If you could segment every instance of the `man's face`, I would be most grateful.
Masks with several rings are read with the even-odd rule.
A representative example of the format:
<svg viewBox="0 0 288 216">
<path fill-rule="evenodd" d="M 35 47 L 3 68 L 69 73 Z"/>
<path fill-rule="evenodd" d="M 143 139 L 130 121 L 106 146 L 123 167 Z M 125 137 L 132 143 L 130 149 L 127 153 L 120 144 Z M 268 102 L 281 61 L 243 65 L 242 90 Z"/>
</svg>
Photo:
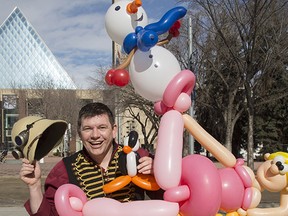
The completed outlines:
<svg viewBox="0 0 288 216">
<path fill-rule="evenodd" d="M 90 117 L 82 119 L 82 122 L 80 130 L 80 134 L 83 144 L 91 157 L 96 160 L 97 160 L 98 163 L 101 163 L 103 159 L 106 155 L 110 148 L 111 148 L 113 139 L 116 137 L 116 125 L 111 125 L 111 124 L 107 115 L 103 114 L 98 116 Z"/>
</svg>

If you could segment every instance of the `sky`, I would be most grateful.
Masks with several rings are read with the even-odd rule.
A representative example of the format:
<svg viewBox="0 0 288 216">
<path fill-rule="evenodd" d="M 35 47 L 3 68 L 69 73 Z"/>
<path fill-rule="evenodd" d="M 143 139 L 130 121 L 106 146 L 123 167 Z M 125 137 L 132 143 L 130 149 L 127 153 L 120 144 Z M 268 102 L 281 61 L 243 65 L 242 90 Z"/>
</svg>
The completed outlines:
<svg viewBox="0 0 288 216">
<path fill-rule="evenodd" d="M 98 67 L 111 66 L 112 58 L 111 50 L 112 42 L 106 31 L 104 26 L 105 20 L 105 14 L 112 2 L 109 0 L 0 0 L 0 23 L 1 25 L 17 5 L 55 56 L 59 62 L 71 77 L 79 88 L 89 88 L 91 85 L 91 80 L 89 83 L 89 77 L 95 76 Z M 142 4 L 148 16 L 149 23 L 157 21 L 161 18 L 164 13 L 177 5 L 176 0 L 142 0 Z"/>
</svg>

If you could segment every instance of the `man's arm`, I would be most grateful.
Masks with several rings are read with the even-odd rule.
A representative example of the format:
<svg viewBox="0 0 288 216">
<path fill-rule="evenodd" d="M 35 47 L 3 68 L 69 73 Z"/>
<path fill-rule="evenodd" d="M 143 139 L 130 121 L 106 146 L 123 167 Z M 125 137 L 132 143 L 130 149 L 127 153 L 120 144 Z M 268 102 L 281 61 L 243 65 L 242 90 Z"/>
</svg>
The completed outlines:
<svg viewBox="0 0 288 216">
<path fill-rule="evenodd" d="M 33 195 L 33 197 L 31 196 L 32 194 L 30 194 L 30 199 L 25 203 L 25 207 L 29 215 L 38 216 L 57 216 L 58 214 L 55 207 L 54 198 L 56 192 L 59 187 L 64 184 L 69 183 L 68 175 L 63 160 L 61 160 L 55 165 L 48 175 L 46 179 L 44 187 L 45 187 L 45 192 L 44 194 L 41 192 L 42 195 L 42 200 L 40 197 L 41 203 L 40 201 L 38 202 L 33 199 L 37 199 L 37 196 L 36 191 L 40 192 L 39 191 L 39 188 L 34 191 L 32 191 Z M 34 214 L 35 206 L 39 208 L 37 210 Z M 41 186 L 40 187 L 40 191 L 41 191 L 42 191 Z"/>
<path fill-rule="evenodd" d="M 43 195 L 41 187 L 41 171 L 39 163 L 36 161 L 31 164 L 30 164 L 28 160 L 24 158 L 22 161 L 22 166 L 20 172 L 20 177 L 23 182 L 28 185 L 30 196 L 30 205 L 31 213 L 35 214 L 38 210 L 41 204 L 43 199 Z"/>
</svg>

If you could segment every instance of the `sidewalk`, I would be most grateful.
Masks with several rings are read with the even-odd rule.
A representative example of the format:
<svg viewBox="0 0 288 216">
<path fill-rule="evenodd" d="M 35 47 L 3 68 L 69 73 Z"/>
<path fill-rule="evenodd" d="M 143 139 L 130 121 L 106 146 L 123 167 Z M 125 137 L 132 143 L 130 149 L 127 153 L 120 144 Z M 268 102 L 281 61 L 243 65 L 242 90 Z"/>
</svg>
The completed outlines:
<svg viewBox="0 0 288 216">
<path fill-rule="evenodd" d="M 5 163 L 0 163 L 0 176 L 3 177 L 19 177 L 19 173 L 21 166 L 22 162 L 23 161 L 14 159 L 11 154 L 8 154 L 6 159 Z M 58 162 L 63 158 L 59 157 L 49 156 L 44 158 L 44 163 L 40 163 L 43 177 L 47 176 L 49 172 L 57 162 Z"/>
<path fill-rule="evenodd" d="M 15 160 L 9 153 L 4 164 L 0 162 L 0 215 L 19 216 L 28 216 L 27 212 L 23 206 L 24 202 L 28 199 L 28 191 L 27 187 L 19 178 L 19 172 L 21 167 L 22 161 L 20 160 Z M 40 163 L 43 178 L 45 178 L 57 162 L 62 159 L 59 157 L 44 157 L 44 163 Z"/>
<path fill-rule="evenodd" d="M 25 209 L 23 208 L 25 207 L 0 207 L 0 215 L 1 215 L 5 216 L 3 215 L 16 216 L 28 216 L 28 215 Z"/>
</svg>

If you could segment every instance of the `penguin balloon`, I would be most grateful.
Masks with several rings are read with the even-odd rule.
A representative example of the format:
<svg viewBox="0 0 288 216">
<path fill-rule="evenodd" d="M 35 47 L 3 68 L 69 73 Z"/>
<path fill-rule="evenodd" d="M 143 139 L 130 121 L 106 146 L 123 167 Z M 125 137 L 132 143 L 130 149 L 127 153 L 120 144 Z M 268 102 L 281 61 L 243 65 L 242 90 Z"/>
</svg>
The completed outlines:
<svg viewBox="0 0 288 216">
<path fill-rule="evenodd" d="M 124 175 L 128 175 L 131 177 L 135 176 L 137 173 L 137 166 L 139 163 L 140 156 L 139 155 L 137 152 L 139 150 L 140 146 L 138 138 L 138 133 L 135 131 L 131 131 L 128 135 L 124 140 L 124 145 L 123 150 L 119 155 L 119 165 L 118 163 L 121 173 Z"/>
<path fill-rule="evenodd" d="M 157 183 L 153 175 L 145 174 L 138 173 L 137 167 L 139 163 L 140 156 L 137 151 L 139 150 L 140 144 L 138 138 L 138 133 L 135 131 L 131 131 L 128 135 L 124 140 L 124 145 L 122 150 L 119 154 L 118 166 L 122 174 L 123 175 L 116 178 L 112 181 L 108 183 L 103 186 L 103 191 L 106 193 L 111 193 L 121 189 L 127 185 L 131 182 L 140 187 L 146 190 L 150 190 L 152 191 L 159 190 L 160 188 Z"/>
</svg>

